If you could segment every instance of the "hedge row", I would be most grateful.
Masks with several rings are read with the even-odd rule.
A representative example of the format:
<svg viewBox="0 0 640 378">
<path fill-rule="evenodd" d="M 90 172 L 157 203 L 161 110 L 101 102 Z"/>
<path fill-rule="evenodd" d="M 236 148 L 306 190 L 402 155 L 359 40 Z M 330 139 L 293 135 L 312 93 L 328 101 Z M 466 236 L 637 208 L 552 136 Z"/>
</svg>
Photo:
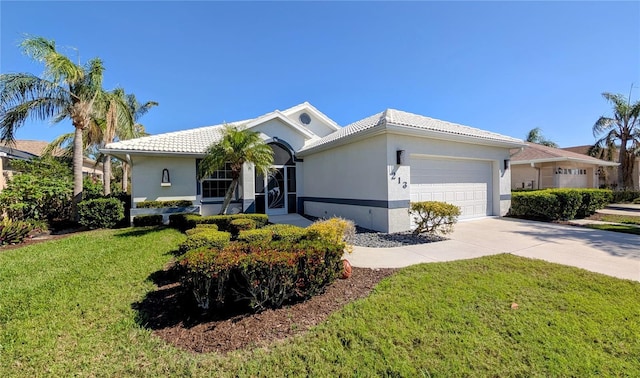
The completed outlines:
<svg viewBox="0 0 640 378">
<path fill-rule="evenodd" d="M 154 226 L 163 225 L 163 216 L 160 214 L 155 214 L 153 215 L 138 215 L 133 218 L 133 226 L 135 227 Z"/>
<path fill-rule="evenodd" d="M 243 304 L 253 311 L 257 312 L 269 308 L 277 308 L 288 302 L 308 298 L 321 292 L 341 274 L 344 244 L 334 244 L 325 240 L 310 241 L 306 240 L 294 244 L 282 242 L 271 242 L 265 245 L 233 243 L 221 249 L 199 249 L 188 252 L 179 262 L 179 266 L 184 270 L 183 285 L 192 291 L 199 306 L 204 309 L 215 307 L 219 308 L 230 302 Z"/>
<path fill-rule="evenodd" d="M 216 307 L 221 307 L 228 303 L 245 303 L 253 312 L 278 307 L 285 303 L 310 297 L 321 292 L 342 273 L 341 257 L 349 245 L 347 241 L 355 230 L 354 223 L 338 218 L 317 222 L 305 229 L 289 225 L 270 225 L 260 229 L 240 230 L 236 242 L 230 242 L 230 233 L 217 231 L 201 224 L 187 231 L 188 238 L 181 248 L 185 255 L 177 262 L 182 271 L 182 283 L 192 291 L 199 306 L 207 310 L 212 303 Z"/>
<path fill-rule="evenodd" d="M 569 220 L 579 218 L 584 218 L 594 214 L 597 209 L 603 208 L 612 201 L 613 195 L 611 190 L 601 189 L 547 189 L 545 190 L 522 192 L 512 192 L 511 205 L 509 212 L 509 216 L 549 220 Z"/>
<path fill-rule="evenodd" d="M 169 216 L 169 225 L 182 231 L 194 228 L 199 224 L 216 224 L 219 230 L 230 232 L 236 234 L 242 225 L 238 226 L 237 222 L 233 225 L 233 221 L 240 219 L 248 219 L 253 220 L 256 224 L 254 228 L 262 228 L 268 223 L 268 216 L 265 214 L 241 214 L 227 215 L 201 216 L 197 214 L 173 214 Z"/>
<path fill-rule="evenodd" d="M 125 211 L 123 202 L 116 198 L 97 198 L 83 201 L 78 204 L 78 209 L 79 223 L 91 229 L 104 228 L 111 228 L 117 225 L 125 216 Z"/>
<path fill-rule="evenodd" d="M 628 190 L 624 191 L 613 191 L 613 197 L 612 202 L 615 203 L 635 202 L 636 200 L 640 199 L 640 191 L 633 191 Z"/>
<path fill-rule="evenodd" d="M 184 207 L 188 207 L 193 206 L 193 202 L 186 200 L 171 200 L 167 201 L 142 201 L 136 203 L 136 208 L 169 208 Z"/>
</svg>

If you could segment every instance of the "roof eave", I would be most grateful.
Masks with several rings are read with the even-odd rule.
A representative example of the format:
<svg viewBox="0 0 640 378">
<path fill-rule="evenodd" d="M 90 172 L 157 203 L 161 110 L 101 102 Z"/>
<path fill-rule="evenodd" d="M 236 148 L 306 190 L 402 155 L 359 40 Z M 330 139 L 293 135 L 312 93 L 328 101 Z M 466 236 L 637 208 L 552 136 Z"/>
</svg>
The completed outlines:
<svg viewBox="0 0 640 378">
<path fill-rule="evenodd" d="M 311 147 L 307 149 L 303 149 L 296 154 L 300 157 L 309 155 L 330 149 L 345 145 L 363 139 L 382 134 L 385 132 L 384 125 L 378 125 L 362 131 L 361 131 L 327 143 L 316 146 Z"/>
<path fill-rule="evenodd" d="M 538 159 L 516 160 L 511 160 L 511 165 L 522 165 L 534 163 L 566 162 L 575 162 L 599 166 L 617 166 L 620 164 L 618 163 L 603 161 L 594 161 L 586 159 L 582 159 L 570 157 L 556 157 L 552 158 Z"/>
<path fill-rule="evenodd" d="M 520 148 L 526 146 L 524 142 L 520 142 L 485 138 L 465 135 L 455 134 L 416 127 L 399 124 L 388 123 L 386 127 L 389 132 L 398 134 L 416 136 L 449 141 L 477 144 L 488 146 L 508 148 Z"/>
<path fill-rule="evenodd" d="M 205 155 L 204 153 L 192 152 L 166 151 L 160 151 L 138 150 L 115 149 L 111 149 L 104 148 L 98 150 L 105 154 L 118 157 L 122 157 L 126 155 L 144 155 L 153 156 L 164 155 L 168 155 L 172 157 L 201 157 Z"/>
</svg>

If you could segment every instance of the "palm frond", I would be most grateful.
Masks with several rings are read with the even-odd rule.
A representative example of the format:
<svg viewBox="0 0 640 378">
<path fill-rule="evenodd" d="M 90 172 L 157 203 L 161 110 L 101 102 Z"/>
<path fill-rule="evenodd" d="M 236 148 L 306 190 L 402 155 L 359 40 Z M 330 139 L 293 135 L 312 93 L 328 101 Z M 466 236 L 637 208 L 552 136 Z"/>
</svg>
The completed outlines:
<svg viewBox="0 0 640 378">
<path fill-rule="evenodd" d="M 45 64 L 45 76 L 49 78 L 56 83 L 74 83 L 83 79 L 84 73 L 83 68 L 74 63 L 67 57 L 56 50 L 56 46 L 54 40 L 48 40 L 42 37 L 32 37 L 24 39 L 21 45 L 24 53 L 35 60 Z"/>
</svg>

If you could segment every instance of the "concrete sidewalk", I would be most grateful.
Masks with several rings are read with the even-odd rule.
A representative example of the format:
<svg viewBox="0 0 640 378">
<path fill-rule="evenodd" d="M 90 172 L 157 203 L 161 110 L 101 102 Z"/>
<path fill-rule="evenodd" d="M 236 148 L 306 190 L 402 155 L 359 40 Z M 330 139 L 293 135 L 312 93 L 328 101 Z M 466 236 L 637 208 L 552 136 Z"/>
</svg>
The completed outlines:
<svg viewBox="0 0 640 378">
<path fill-rule="evenodd" d="M 439 262 L 473 258 L 502 253 L 507 253 L 576 267 L 620 278 L 640 281 L 640 236 L 549 223 L 520 220 L 509 218 L 485 218 L 478 220 L 459 222 L 455 227 L 455 231 L 447 241 L 402 247 L 390 248 L 368 248 L 355 246 L 353 253 L 345 256 L 353 266 L 377 268 L 390 267 L 397 268 L 425 262 Z"/>
</svg>

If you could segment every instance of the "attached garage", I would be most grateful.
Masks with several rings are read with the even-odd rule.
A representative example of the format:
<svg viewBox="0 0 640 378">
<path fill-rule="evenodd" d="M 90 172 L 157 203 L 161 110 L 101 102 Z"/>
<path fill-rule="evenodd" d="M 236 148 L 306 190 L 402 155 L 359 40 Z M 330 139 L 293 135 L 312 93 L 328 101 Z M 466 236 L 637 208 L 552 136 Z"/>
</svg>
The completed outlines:
<svg viewBox="0 0 640 378">
<path fill-rule="evenodd" d="M 450 203 L 459 206 L 461 210 L 461 215 L 458 219 L 468 219 L 493 215 L 492 195 L 493 191 L 492 182 L 492 162 L 482 160 L 431 158 L 416 157 L 412 156 L 410 164 L 410 202 L 425 201 L 438 201 Z"/>
</svg>

